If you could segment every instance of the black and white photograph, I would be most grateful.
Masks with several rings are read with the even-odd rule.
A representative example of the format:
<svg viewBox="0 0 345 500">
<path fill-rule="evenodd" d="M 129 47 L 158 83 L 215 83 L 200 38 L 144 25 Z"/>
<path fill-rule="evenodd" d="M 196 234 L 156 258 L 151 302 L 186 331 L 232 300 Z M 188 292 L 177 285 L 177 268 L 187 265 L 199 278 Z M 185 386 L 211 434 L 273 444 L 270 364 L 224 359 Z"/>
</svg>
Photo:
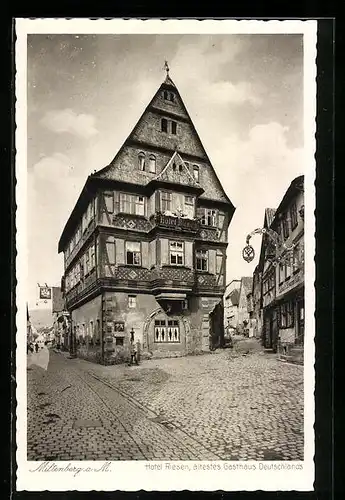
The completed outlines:
<svg viewBox="0 0 345 500">
<path fill-rule="evenodd" d="M 314 268 L 315 86 L 316 22 L 245 22 L 174 20 L 17 20 L 16 136 L 17 220 L 17 382 L 18 488 L 29 490 L 122 490 L 307 489 L 313 485 L 314 421 Z"/>
</svg>

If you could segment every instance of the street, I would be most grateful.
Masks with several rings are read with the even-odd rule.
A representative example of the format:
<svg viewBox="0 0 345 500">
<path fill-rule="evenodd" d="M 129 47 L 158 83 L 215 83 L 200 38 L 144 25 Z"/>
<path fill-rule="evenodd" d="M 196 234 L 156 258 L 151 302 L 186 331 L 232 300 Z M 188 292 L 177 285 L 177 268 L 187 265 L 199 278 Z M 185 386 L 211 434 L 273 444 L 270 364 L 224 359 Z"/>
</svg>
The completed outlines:
<svg viewBox="0 0 345 500">
<path fill-rule="evenodd" d="M 50 350 L 47 370 L 31 361 L 28 365 L 28 460 L 276 460 L 303 460 L 303 367 L 278 361 L 276 355 L 259 348 L 257 342 L 248 339 L 236 343 L 234 348 L 197 356 L 143 361 L 138 367 L 97 365 L 80 359 L 69 359 L 67 354 Z"/>
</svg>

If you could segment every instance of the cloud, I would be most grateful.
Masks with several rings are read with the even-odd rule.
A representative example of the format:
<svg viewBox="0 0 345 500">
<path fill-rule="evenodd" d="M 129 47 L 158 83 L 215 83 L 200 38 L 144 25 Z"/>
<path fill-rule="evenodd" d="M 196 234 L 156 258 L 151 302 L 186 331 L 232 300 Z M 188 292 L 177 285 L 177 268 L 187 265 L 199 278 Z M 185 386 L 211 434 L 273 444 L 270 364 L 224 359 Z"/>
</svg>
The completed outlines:
<svg viewBox="0 0 345 500">
<path fill-rule="evenodd" d="M 43 156 L 33 167 L 33 172 L 35 180 L 40 181 L 52 181 L 53 183 L 59 180 L 63 180 L 70 176 L 73 172 L 73 167 L 70 158 L 65 155 L 61 153 L 55 153 L 50 156 Z"/>
<path fill-rule="evenodd" d="M 250 83 L 246 82 L 239 82 L 238 84 L 234 84 L 228 81 L 220 81 L 210 85 L 207 93 L 204 93 L 213 103 L 222 105 L 228 103 L 238 104 L 242 104 L 248 102 L 256 106 L 260 106 L 262 103 L 262 99 L 255 95 L 254 89 Z"/>
<path fill-rule="evenodd" d="M 235 213 L 229 228 L 228 269 L 227 275 L 229 280 L 245 275 L 251 275 L 257 262 L 261 243 L 261 238 L 257 236 L 251 240 L 256 252 L 256 258 L 250 266 L 242 260 L 241 255 L 246 235 L 258 227 L 262 227 L 265 207 L 276 208 L 278 205 L 293 179 L 299 175 L 303 174 L 304 168 L 303 156 L 304 152 L 302 148 L 289 148 L 285 139 L 289 129 L 276 122 L 257 125 L 250 129 L 247 139 L 243 140 L 235 135 L 219 141 L 213 156 L 215 167 L 225 190 L 236 207 Z"/>
<path fill-rule="evenodd" d="M 95 126 L 95 116 L 88 114 L 77 114 L 71 109 L 64 109 L 62 110 L 53 110 L 47 111 L 41 120 L 41 124 L 50 130 L 57 133 L 70 133 L 81 138 L 88 139 L 99 133 Z"/>
</svg>

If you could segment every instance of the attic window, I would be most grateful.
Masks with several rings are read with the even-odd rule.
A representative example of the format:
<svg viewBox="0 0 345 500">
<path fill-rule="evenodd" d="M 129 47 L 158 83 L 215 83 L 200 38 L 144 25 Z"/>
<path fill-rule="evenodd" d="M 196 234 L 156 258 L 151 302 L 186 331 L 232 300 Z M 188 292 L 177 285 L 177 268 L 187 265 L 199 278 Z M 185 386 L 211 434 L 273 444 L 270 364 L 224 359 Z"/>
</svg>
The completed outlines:
<svg viewBox="0 0 345 500">
<path fill-rule="evenodd" d="M 167 132 L 168 130 L 168 123 L 167 119 L 163 118 L 161 120 L 161 131 L 163 132 Z"/>
<path fill-rule="evenodd" d="M 199 181 L 199 167 L 196 165 L 193 166 L 193 172 L 194 178 L 198 183 Z"/>
<path fill-rule="evenodd" d="M 169 92 L 165 90 L 163 93 L 163 95 L 164 99 L 169 101 L 174 102 L 175 98 L 175 96 L 173 92 Z"/>
<path fill-rule="evenodd" d="M 173 163 L 173 170 L 176 171 L 176 163 Z"/>
<path fill-rule="evenodd" d="M 156 157 L 154 155 L 150 155 L 149 160 L 149 172 L 154 173 L 156 172 Z"/>
<path fill-rule="evenodd" d="M 179 166 L 179 172 L 182 172 L 183 170 L 183 168 L 181 164 Z"/>
<path fill-rule="evenodd" d="M 145 154 L 141 152 L 138 156 L 138 160 L 139 170 L 144 171 L 145 171 Z"/>
</svg>

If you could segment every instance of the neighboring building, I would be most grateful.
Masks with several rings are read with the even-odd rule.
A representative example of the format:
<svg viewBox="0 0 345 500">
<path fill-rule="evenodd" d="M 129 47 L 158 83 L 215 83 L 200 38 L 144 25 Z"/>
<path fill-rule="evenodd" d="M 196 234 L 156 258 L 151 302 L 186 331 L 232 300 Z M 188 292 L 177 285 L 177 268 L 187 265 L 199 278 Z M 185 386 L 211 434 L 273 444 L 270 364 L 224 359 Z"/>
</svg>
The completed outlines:
<svg viewBox="0 0 345 500">
<path fill-rule="evenodd" d="M 263 236 L 259 266 L 258 271 L 262 273 L 263 340 L 264 346 L 287 355 L 294 350 L 303 357 L 303 348 L 298 351 L 295 346 L 303 346 L 304 338 L 304 200 L 303 187 L 304 177 L 300 176 L 293 180 L 274 214 L 270 209 L 266 209 L 264 227 L 269 228 L 279 235 L 279 242 L 276 249 L 267 235 Z M 281 258 L 281 263 L 273 262 L 273 258 Z"/>
<path fill-rule="evenodd" d="M 283 354 L 303 357 L 304 333 L 304 176 L 300 176 L 293 181 L 286 192 L 276 212 L 271 228 L 279 234 L 284 245 L 281 252 L 283 258 L 288 251 L 289 259 L 284 259 L 276 268 L 276 306 L 278 317 L 278 351 Z M 287 250 L 293 246 L 293 251 Z"/>
<path fill-rule="evenodd" d="M 239 296 L 238 315 L 238 327 L 244 331 L 247 330 L 250 318 L 248 308 L 248 304 L 247 295 L 251 292 L 252 288 L 253 278 L 251 277 L 242 277 L 241 280 Z"/>
<path fill-rule="evenodd" d="M 262 289 L 261 274 L 259 270 L 259 266 L 256 267 L 253 273 L 253 286 L 252 293 L 253 307 L 252 316 L 254 320 L 253 329 L 254 329 L 253 334 L 256 338 L 262 338 L 262 325 L 263 321 L 262 314 Z"/>
<path fill-rule="evenodd" d="M 275 267 L 271 260 L 275 255 L 276 250 L 267 234 L 264 234 L 262 238 L 260 257 L 258 267 L 258 273 L 260 273 L 261 279 L 261 283 L 262 297 L 261 301 L 262 309 L 262 342 L 265 347 L 273 349 L 275 351 L 277 348 L 278 322 L 277 313 L 275 306 L 276 284 L 276 278 Z M 270 229 L 275 213 L 275 209 L 269 208 L 265 209 L 264 223 L 263 228 Z"/>
<path fill-rule="evenodd" d="M 233 280 L 227 285 L 224 297 L 224 326 L 225 328 L 229 327 L 236 328 L 238 324 L 238 313 L 239 295 L 241 280 Z"/>
<path fill-rule="evenodd" d="M 127 358 L 130 334 L 140 342 L 142 353 L 151 356 L 184 355 L 208 350 L 213 330 L 210 323 L 210 314 L 222 299 L 225 289 L 226 252 L 228 228 L 235 209 L 225 193 L 206 153 L 175 85 L 168 75 L 158 90 L 129 136 L 111 163 L 101 170 L 89 176 L 63 231 L 59 243 L 59 252 L 64 252 L 65 271 L 63 281 L 66 306 L 71 315 L 72 338 L 76 345 L 78 355 L 105 363 L 114 363 Z M 212 324 L 219 324 L 213 316 Z"/>
</svg>

